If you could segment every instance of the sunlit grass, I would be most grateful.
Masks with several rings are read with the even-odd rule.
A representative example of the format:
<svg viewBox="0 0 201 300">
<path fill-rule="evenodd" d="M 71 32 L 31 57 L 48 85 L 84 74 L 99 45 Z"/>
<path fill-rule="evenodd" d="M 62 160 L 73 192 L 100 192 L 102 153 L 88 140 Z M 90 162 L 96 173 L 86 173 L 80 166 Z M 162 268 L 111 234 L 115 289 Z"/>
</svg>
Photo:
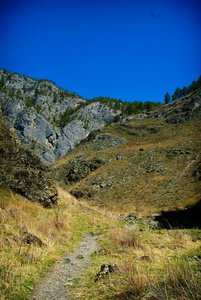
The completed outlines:
<svg viewBox="0 0 201 300">
<path fill-rule="evenodd" d="M 87 213 L 85 207 L 78 205 L 76 199 L 69 195 L 70 194 L 58 186 L 59 198 L 58 206 L 48 209 L 43 207 L 37 203 L 33 203 L 18 195 L 5 189 L 0 191 L 0 252 L 1 256 L 0 265 L 0 299 L 26 299 L 31 292 L 35 284 L 42 274 L 49 269 L 56 260 L 64 253 L 71 251 L 78 246 L 84 232 L 98 230 L 102 230 L 115 226 L 115 222 L 111 224 L 107 217 L 97 212 Z M 26 239 L 27 233 L 31 233 L 42 241 L 44 246 L 40 247 L 36 244 L 27 244 Z"/>
<path fill-rule="evenodd" d="M 178 124 L 168 124 L 158 120 L 150 118 L 142 120 L 134 120 L 126 124 L 113 124 L 105 128 L 101 129 L 101 133 L 108 133 L 115 136 L 118 135 L 128 139 L 129 142 L 120 146 L 106 149 L 98 151 L 94 149 L 94 143 L 82 143 L 72 152 L 60 161 L 54 163 L 62 165 L 77 156 L 82 155 L 89 155 L 87 159 L 98 157 L 104 160 L 105 164 L 90 174 L 84 179 L 77 183 L 67 186 L 69 192 L 76 190 L 85 191 L 90 191 L 91 196 L 86 195 L 79 200 L 88 202 L 90 206 L 96 207 L 100 209 L 105 206 L 107 210 L 114 211 L 115 209 L 117 213 L 125 213 L 136 212 L 137 215 L 145 215 L 160 212 L 164 210 L 178 209 L 183 208 L 196 197 L 200 195 L 201 183 L 192 174 L 199 160 L 194 158 L 201 152 L 201 134 L 199 129 L 201 125 L 201 118 L 184 123 Z M 108 180 L 112 181 L 112 186 L 104 188 L 96 188 L 97 185 Z M 174 148 L 184 150 L 184 154 L 175 154 L 171 152 Z M 152 172 L 147 171 L 150 166 L 154 168 Z M 95 178 L 101 178 L 97 183 Z"/>
<path fill-rule="evenodd" d="M 192 239 L 196 230 L 187 232 L 180 230 L 151 230 L 147 229 L 142 231 L 136 228 L 135 230 L 122 229 L 117 228 L 109 233 L 110 239 L 107 235 L 103 240 L 101 246 L 104 251 L 100 250 L 97 254 L 93 256 L 93 266 L 86 276 L 82 280 L 79 287 L 76 299 L 82 299 L 82 295 L 85 295 L 85 299 L 92 299 L 96 300 L 103 299 L 158 299 L 180 299 L 184 300 L 191 299 L 200 299 L 201 295 L 201 281 L 199 273 L 199 264 L 201 252 L 201 241 Z M 119 272 L 105 277 L 94 283 L 94 279 L 100 268 L 103 263 L 113 263 L 117 264 L 119 268 Z M 201 232 L 197 230 L 197 235 Z"/>
<path fill-rule="evenodd" d="M 201 234 L 200 230 L 149 230 L 149 219 L 140 219 L 135 222 L 134 229 L 124 228 L 125 222 L 118 221 L 115 210 L 110 212 L 105 208 L 92 210 L 88 203 L 78 201 L 62 188 L 58 187 L 59 195 L 59 204 L 57 208 L 46 209 L 36 203 L 29 202 L 24 198 L 6 190 L 1 190 L 0 213 L 1 230 L 0 234 L 1 264 L 0 268 L 1 276 L 0 284 L 1 288 L 1 299 L 27 299 L 37 281 L 44 272 L 48 270 L 61 255 L 78 247 L 84 231 L 99 231 L 103 233 L 100 242 L 100 250 L 92 255 L 93 264 L 90 269 L 73 288 L 76 292 L 74 294 L 76 299 L 126 299 L 160 299 L 199 299 L 200 293 L 200 278 L 197 274 L 201 255 L 201 242 L 195 237 Z M 118 265 L 120 271 L 94 283 L 95 276 L 100 270 L 100 266 L 105 263 L 114 263 Z M 42 240 L 45 245 L 41 247 L 26 244 L 23 240 L 27 232 L 32 233 Z"/>
</svg>

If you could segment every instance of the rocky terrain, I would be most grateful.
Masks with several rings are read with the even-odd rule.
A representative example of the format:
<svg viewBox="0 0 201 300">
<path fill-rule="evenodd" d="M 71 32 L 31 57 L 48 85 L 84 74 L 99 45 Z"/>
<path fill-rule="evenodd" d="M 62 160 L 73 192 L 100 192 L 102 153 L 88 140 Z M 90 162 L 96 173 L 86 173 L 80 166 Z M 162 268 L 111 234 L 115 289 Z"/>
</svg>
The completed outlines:
<svg viewBox="0 0 201 300">
<path fill-rule="evenodd" d="M 0 188 L 9 188 L 15 191 L 21 195 L 34 202 L 38 202 L 46 207 L 50 207 L 56 204 L 58 199 L 57 194 L 57 190 L 55 185 L 50 175 L 50 171 L 48 167 L 42 163 L 42 161 L 28 149 L 24 149 L 16 138 L 15 133 L 6 126 L 5 121 L 0 112 L 0 182 Z"/>
<path fill-rule="evenodd" d="M 175 124 L 187 121 L 194 117 L 194 112 L 199 110 L 200 104 L 200 95 L 196 91 L 192 94 L 186 96 L 167 105 L 163 105 L 152 111 L 146 111 L 135 117 L 125 117 L 119 109 L 121 106 L 117 100 L 116 104 L 109 106 L 95 99 L 91 101 L 86 100 L 81 96 L 58 87 L 55 83 L 50 80 L 44 79 L 39 80 L 15 73 L 11 73 L 5 70 L 0 69 L 0 103 L 3 113 L 7 118 L 7 123 L 15 129 L 18 137 L 24 146 L 34 151 L 47 164 L 51 163 L 56 159 L 61 157 L 73 149 L 94 130 L 101 128 L 114 121 L 118 115 L 121 122 L 125 123 L 133 119 L 155 118 L 162 119 L 166 122 Z"/>
<path fill-rule="evenodd" d="M 49 80 L 37 80 L 24 75 L 22 76 L 16 73 L 0 70 L 0 102 L 3 114 L 7 117 L 7 123 L 15 129 L 18 137 L 24 146 L 34 151 L 47 165 L 56 159 L 61 157 L 73 149 L 79 142 L 87 137 L 92 131 L 103 127 L 114 120 L 117 115 L 122 116 L 121 111 L 110 108 L 109 106 L 99 101 L 87 101 L 81 96 L 58 87 L 55 83 Z M 195 91 L 193 95 L 186 95 L 182 100 L 177 100 L 167 105 L 164 105 L 158 108 L 153 112 L 148 111 L 141 114 L 134 118 L 163 118 L 166 122 L 173 123 L 184 122 L 193 118 L 195 112 L 200 106 L 200 97 Z M 133 116 L 128 118 L 123 118 L 121 122 L 126 122 L 133 119 Z"/>
<path fill-rule="evenodd" d="M 164 211 L 182 209 L 195 203 L 201 199 L 200 188 L 201 188 L 200 171 L 201 135 L 200 131 L 201 121 L 201 90 L 200 89 L 174 102 L 158 107 L 151 111 L 137 114 L 126 118 L 119 122 L 92 132 L 85 140 L 69 154 L 52 164 L 52 175 L 57 181 L 65 183 L 66 187 L 70 193 L 82 201 L 86 201 L 89 205 L 101 207 L 119 212 L 150 215 L 152 213 L 160 213 Z M 99 162 L 94 168 L 94 162 Z"/>
<path fill-rule="evenodd" d="M 101 127 L 112 121 L 118 112 L 99 102 L 89 103 L 82 97 L 58 87 L 52 81 L 46 80 L 38 80 L 25 76 L 21 76 L 16 73 L 12 74 L 6 71 L 0 70 L 1 89 L 0 96 L 0 102 L 3 114 L 7 117 L 7 123 L 15 129 L 18 137 L 24 146 L 33 150 L 47 164 L 51 163 L 57 158 L 61 157 L 72 149 L 92 131 Z M 70 112 L 68 118 L 66 112 Z"/>
<path fill-rule="evenodd" d="M 189 121 L 196 118 L 200 115 L 201 115 L 201 89 L 198 89 L 192 93 L 174 101 L 173 102 L 158 109 L 150 115 L 152 117 L 161 119 L 168 123 L 170 123 L 175 124 L 184 122 Z"/>
</svg>

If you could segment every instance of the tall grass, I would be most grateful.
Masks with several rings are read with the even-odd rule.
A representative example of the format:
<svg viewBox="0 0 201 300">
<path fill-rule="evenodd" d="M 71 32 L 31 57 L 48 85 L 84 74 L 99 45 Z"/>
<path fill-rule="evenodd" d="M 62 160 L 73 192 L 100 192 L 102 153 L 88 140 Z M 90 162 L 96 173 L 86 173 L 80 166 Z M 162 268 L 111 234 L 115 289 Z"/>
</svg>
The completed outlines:
<svg viewBox="0 0 201 300">
<path fill-rule="evenodd" d="M 0 190 L 0 252 L 1 256 L 0 265 L 0 283 L 1 299 L 25 299 L 32 289 L 35 281 L 55 260 L 64 250 L 68 250 L 69 238 L 72 234 L 70 223 L 72 219 L 71 213 L 62 206 L 62 212 L 56 217 L 53 209 L 45 209 L 39 204 L 30 202 L 24 198 L 7 190 Z M 34 235 L 41 240 L 44 246 L 41 247 L 36 244 L 27 244 L 26 239 L 28 233 Z M 63 201 L 69 206 L 67 196 Z"/>
<path fill-rule="evenodd" d="M 119 246 L 128 247 L 139 248 L 141 245 L 139 239 L 136 234 L 134 230 L 125 229 L 121 228 L 116 228 L 118 229 L 114 229 L 111 233 L 111 239 L 114 241 L 115 245 Z"/>
<path fill-rule="evenodd" d="M 132 261 L 125 262 L 121 269 L 121 273 L 119 278 L 117 281 L 117 285 L 116 296 L 110 298 L 115 299 L 150 299 L 163 300 L 175 299 L 182 300 L 197 299 L 195 300 L 201 299 L 201 284 L 199 276 L 196 275 L 195 271 L 189 263 L 184 260 L 176 261 L 170 263 L 164 263 L 163 269 L 159 272 L 154 272 L 151 268 L 147 268 L 142 265 L 140 266 Z"/>
<path fill-rule="evenodd" d="M 100 231 L 116 226 L 116 221 L 111 222 L 107 217 L 82 205 L 78 204 L 77 200 L 62 188 L 58 187 L 59 198 L 58 205 L 53 208 L 45 208 L 37 203 L 33 203 L 22 197 L 6 189 L 0 189 L 0 300 L 6 300 L 27 299 L 32 291 L 37 281 L 43 273 L 47 271 L 62 254 L 71 251 L 77 247 L 82 238 L 84 232 Z M 26 240 L 28 233 L 34 235 L 42 241 L 41 248 L 38 243 L 28 244 Z"/>
<path fill-rule="evenodd" d="M 194 234 L 201 234 L 200 230 L 194 230 L 191 237 L 191 232 L 180 230 L 151 230 L 147 229 L 143 223 L 131 230 L 122 228 L 117 228 L 109 231 L 106 236 L 102 239 L 102 251 L 93 256 L 94 261 L 93 266 L 89 273 L 83 278 L 77 295 L 80 295 L 75 299 L 83 299 L 83 294 L 86 300 L 92 299 L 95 300 L 109 299 L 128 300 L 140 299 L 153 300 L 201 300 L 201 277 L 199 272 L 201 263 L 201 248 L 200 241 L 194 238 Z M 111 275 L 94 283 L 95 274 L 100 270 L 100 266 L 105 263 L 114 263 L 118 265 L 119 269 L 119 273 Z M 142 225 L 144 229 L 139 229 Z"/>
</svg>

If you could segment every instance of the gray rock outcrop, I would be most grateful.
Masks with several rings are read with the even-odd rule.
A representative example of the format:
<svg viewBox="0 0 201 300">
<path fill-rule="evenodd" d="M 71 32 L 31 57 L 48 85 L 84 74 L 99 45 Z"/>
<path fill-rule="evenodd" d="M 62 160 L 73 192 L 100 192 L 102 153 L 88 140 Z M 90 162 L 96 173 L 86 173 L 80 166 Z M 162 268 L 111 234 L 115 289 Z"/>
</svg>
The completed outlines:
<svg viewBox="0 0 201 300">
<path fill-rule="evenodd" d="M 0 77 L 4 77 L 5 85 L 0 92 L 0 102 L 3 114 L 7 117 L 7 123 L 15 129 L 17 136 L 25 147 L 29 148 L 39 155 L 46 164 L 53 162 L 57 158 L 61 157 L 74 148 L 79 142 L 87 137 L 91 131 L 104 126 L 109 122 L 113 121 L 118 112 L 99 102 L 87 103 L 85 99 L 72 93 L 61 89 L 56 86 L 51 81 L 45 80 L 36 80 L 23 75 L 13 74 L 0 70 Z M 70 111 L 69 118 L 64 124 L 62 129 L 60 123 L 61 117 Z"/>
<path fill-rule="evenodd" d="M 57 157 L 61 157 L 75 147 L 77 143 L 84 139 L 88 136 L 90 132 L 106 125 L 106 123 L 114 119 L 114 118 L 117 113 L 113 110 L 106 106 L 100 103 L 92 103 L 81 109 L 75 115 L 76 119 L 72 121 L 63 128 L 61 132 L 60 136 L 57 141 L 54 152 Z"/>
</svg>

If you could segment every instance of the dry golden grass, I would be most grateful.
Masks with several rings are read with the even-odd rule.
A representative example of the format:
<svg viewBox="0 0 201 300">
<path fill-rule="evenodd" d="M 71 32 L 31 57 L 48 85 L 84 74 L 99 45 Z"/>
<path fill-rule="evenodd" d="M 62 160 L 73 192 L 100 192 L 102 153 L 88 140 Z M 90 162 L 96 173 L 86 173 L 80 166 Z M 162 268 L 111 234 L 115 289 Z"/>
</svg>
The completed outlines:
<svg viewBox="0 0 201 300">
<path fill-rule="evenodd" d="M 93 255 L 93 264 L 91 269 L 83 278 L 80 286 L 76 288 L 77 299 L 91 299 L 95 300 L 102 299 L 136 299 L 179 299 L 183 300 L 192 299 L 200 299 L 201 291 L 200 277 L 195 273 L 199 270 L 199 266 L 196 262 L 201 255 L 200 241 L 195 239 L 191 234 L 180 230 L 149 230 L 144 219 L 140 220 L 135 226 L 135 230 L 122 228 L 123 224 L 116 221 L 116 215 L 104 209 L 100 212 L 87 207 L 68 194 L 64 189 L 58 187 L 60 200 L 57 210 L 44 208 L 36 203 L 32 203 L 20 196 L 6 190 L 2 191 L 0 199 L 1 211 L 0 209 L 1 230 L 0 234 L 1 268 L 0 273 L 1 299 L 26 299 L 39 276 L 64 252 L 68 251 L 74 247 L 81 236 L 84 228 L 88 230 L 107 230 L 101 240 L 101 249 L 107 249 Z M 94 283 L 94 278 L 103 263 L 116 263 L 120 269 L 119 273 L 112 275 L 100 282 Z M 34 245 L 27 245 L 21 241 L 27 231 L 38 236 L 48 247 L 38 247 Z M 68 237 L 74 237 L 70 241 Z"/>
<path fill-rule="evenodd" d="M 0 189 L 0 254 L 1 258 L 0 263 L 0 299 L 5 300 L 10 299 L 26 299 L 33 289 L 34 285 L 41 275 L 51 267 L 55 260 L 59 258 L 62 254 L 71 251 L 78 246 L 79 242 L 82 238 L 83 233 L 111 228 L 118 223 L 114 220 L 112 222 L 105 216 L 82 205 L 66 191 L 58 187 L 59 198 L 58 205 L 53 208 L 45 208 L 37 203 L 33 203 L 9 190 L 4 189 Z M 26 239 L 28 232 L 41 240 L 44 245 L 40 247 L 38 244 L 27 244 Z"/>
<path fill-rule="evenodd" d="M 140 247 L 140 243 L 138 238 L 134 230 L 125 229 L 119 228 L 115 229 L 111 232 L 111 239 L 114 241 L 115 245 L 120 246 L 129 247 L 138 248 Z"/>
<path fill-rule="evenodd" d="M 94 261 L 92 268 L 84 278 L 82 278 L 76 299 L 81 299 L 84 294 L 86 300 L 91 299 L 95 300 L 106 299 L 120 299 L 125 300 L 136 299 L 163 300 L 177 299 L 182 300 L 195 299 L 197 300 L 201 298 L 201 282 L 200 275 L 197 275 L 199 268 L 197 261 L 200 262 L 201 252 L 201 245 L 199 240 L 194 240 L 192 235 L 181 230 L 152 230 L 146 229 L 141 231 L 136 228 L 135 230 L 121 229 L 117 228 L 109 232 L 107 236 L 103 238 L 101 247 L 105 250 L 93 257 Z M 111 275 L 106 278 L 94 283 L 94 278 L 103 263 L 116 263 L 119 267 L 119 273 Z M 133 236 L 132 242 L 129 241 L 131 236 Z M 138 242 L 136 246 L 136 239 Z"/>
<path fill-rule="evenodd" d="M 115 296 L 110 297 L 110 299 L 153 299 L 159 300 L 164 299 L 164 300 L 173 299 L 185 300 L 194 299 L 200 299 L 201 294 L 201 290 L 200 281 L 194 270 L 188 262 L 179 260 L 181 261 L 174 261 L 174 263 L 168 263 L 168 264 L 164 261 L 163 269 L 155 273 L 148 268 L 144 265 L 139 266 L 132 261 L 126 262 L 121 269 L 120 279 L 119 277 L 117 280 L 118 287 L 116 291 L 116 295 L 120 295 L 119 297 Z"/>
<path fill-rule="evenodd" d="M 96 151 L 93 143 L 81 144 L 61 161 L 59 160 L 55 163 L 61 165 L 79 155 L 90 155 L 89 160 L 93 157 L 98 157 L 105 160 L 105 164 L 95 171 L 79 182 L 67 187 L 68 191 L 77 190 L 89 190 L 92 196 L 85 195 L 81 200 L 89 205 L 100 209 L 104 206 L 107 210 L 114 211 L 118 213 L 129 213 L 134 212 L 138 215 L 143 216 L 149 214 L 177 208 L 183 208 L 200 195 L 201 185 L 201 181 L 197 180 L 193 175 L 194 170 L 199 160 L 194 158 L 201 152 L 201 134 L 200 130 L 201 124 L 201 119 L 200 117 L 195 120 L 179 124 L 170 124 L 164 123 L 160 120 L 153 119 L 135 120 L 127 124 L 114 124 L 102 130 L 102 133 L 108 133 L 125 137 L 130 141 L 120 146 Z M 93 181 L 96 185 L 108 180 L 112 181 L 112 186 L 104 188 L 94 188 Z M 180 155 L 171 153 L 172 149 L 181 149 L 185 153 Z M 147 172 L 148 166 L 153 166 L 153 172 Z M 151 128 L 154 128 L 159 131 L 153 134 Z M 101 177 L 100 181 L 96 183 L 97 177 Z M 118 161 L 117 156 L 124 157 Z M 141 147 L 145 151 L 138 151 Z"/>
</svg>

